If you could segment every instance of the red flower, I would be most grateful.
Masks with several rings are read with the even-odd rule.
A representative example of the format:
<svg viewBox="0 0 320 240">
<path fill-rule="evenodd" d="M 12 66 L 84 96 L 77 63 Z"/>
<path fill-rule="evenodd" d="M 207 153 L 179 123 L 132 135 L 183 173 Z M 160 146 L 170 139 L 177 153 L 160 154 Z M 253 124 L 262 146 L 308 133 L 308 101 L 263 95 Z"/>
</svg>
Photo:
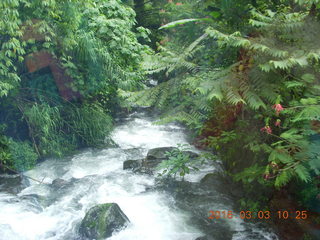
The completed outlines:
<svg viewBox="0 0 320 240">
<path fill-rule="evenodd" d="M 260 129 L 261 132 L 266 132 L 267 134 L 271 134 L 272 133 L 272 129 L 268 126 L 266 126 Z"/>
<path fill-rule="evenodd" d="M 281 124 L 281 120 L 279 119 L 277 119 L 274 125 L 278 127 L 280 127 Z"/>
<path fill-rule="evenodd" d="M 285 110 L 284 109 L 281 104 L 276 104 L 271 107 L 274 109 L 275 109 L 277 116 L 281 111 Z"/>
</svg>

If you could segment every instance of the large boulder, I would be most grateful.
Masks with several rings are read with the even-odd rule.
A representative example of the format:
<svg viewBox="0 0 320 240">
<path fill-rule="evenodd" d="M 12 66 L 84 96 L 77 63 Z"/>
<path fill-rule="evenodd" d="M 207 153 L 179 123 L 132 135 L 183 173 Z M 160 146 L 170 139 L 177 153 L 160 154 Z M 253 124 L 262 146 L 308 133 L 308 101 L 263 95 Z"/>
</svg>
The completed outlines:
<svg viewBox="0 0 320 240">
<path fill-rule="evenodd" d="M 184 154 L 189 156 L 189 157 L 193 159 L 194 158 L 198 158 L 199 156 L 200 155 L 196 153 L 191 151 L 183 151 Z"/>
<path fill-rule="evenodd" d="M 123 166 L 123 170 L 131 169 L 133 170 L 138 169 L 141 165 L 142 160 L 126 160 L 125 162 L 124 160 Z"/>
<path fill-rule="evenodd" d="M 178 148 L 170 147 L 160 147 L 158 148 L 150 149 L 147 154 L 146 158 L 143 162 L 143 167 L 149 169 L 155 168 L 156 166 L 164 160 L 167 160 L 166 152 L 170 152 Z"/>
<path fill-rule="evenodd" d="M 146 160 L 163 159 L 167 159 L 166 154 L 166 152 L 170 152 L 177 149 L 178 148 L 172 147 L 160 147 L 158 148 L 150 149 L 147 154 Z"/>
<path fill-rule="evenodd" d="M 160 163 L 165 160 L 168 160 L 168 157 L 166 155 L 167 152 L 170 152 L 174 150 L 177 150 L 177 148 L 173 147 L 160 147 L 158 148 L 150 149 L 148 152 L 146 157 L 142 164 L 144 168 L 151 169 L 155 168 Z M 183 153 L 191 158 L 196 158 L 200 156 L 198 154 L 191 151 L 183 151 Z"/>
<path fill-rule="evenodd" d="M 112 236 L 113 232 L 118 231 L 127 226 L 130 221 L 120 208 L 117 203 L 107 203 L 103 204 L 97 205 L 89 209 L 82 221 L 80 226 L 79 233 L 84 237 L 90 239 L 104 239 Z"/>
<path fill-rule="evenodd" d="M 63 187 L 67 185 L 68 183 L 68 182 L 62 179 L 58 178 L 52 181 L 52 187 L 56 188 L 58 189 Z"/>
</svg>

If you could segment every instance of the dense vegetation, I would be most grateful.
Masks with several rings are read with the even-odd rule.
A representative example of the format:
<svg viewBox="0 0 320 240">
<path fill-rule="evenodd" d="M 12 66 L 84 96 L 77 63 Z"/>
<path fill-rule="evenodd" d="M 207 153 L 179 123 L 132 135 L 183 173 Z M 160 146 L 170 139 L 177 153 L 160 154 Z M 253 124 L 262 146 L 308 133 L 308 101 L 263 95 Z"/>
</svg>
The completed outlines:
<svg viewBox="0 0 320 240">
<path fill-rule="evenodd" d="M 179 121 L 192 129 L 198 146 L 216 153 L 223 163 L 227 174 L 244 189 L 245 197 L 239 200 L 243 207 L 260 209 L 269 203 L 271 198 L 267 193 L 286 189 L 303 207 L 319 212 L 320 156 L 320 41 L 320 0 L 286 0 L 149 0 L 122 1 L 118 0 L 2 0 L 0 4 L 1 19 L 0 24 L 0 162 L 2 170 L 7 168 L 20 171 L 32 168 L 38 158 L 65 154 L 80 147 L 92 146 L 96 147 L 107 143 L 114 116 L 119 109 L 138 105 L 152 107 L 162 112 L 160 123 Z M 178 153 L 171 155 L 172 164 L 180 167 L 183 174 L 188 173 L 188 160 Z M 51 63 L 41 69 L 30 65 L 30 59 L 35 58 L 39 53 L 51 59 Z M 57 76 L 59 70 L 65 77 L 65 91 L 61 90 Z M 149 79 L 158 80 L 158 86 L 149 85 Z M 175 174 L 179 170 L 166 165 L 167 169 Z"/>
<path fill-rule="evenodd" d="M 128 101 L 143 106 L 152 106 L 161 110 L 163 114 L 160 123 L 179 120 L 195 131 L 197 145 L 216 152 L 223 163 L 227 174 L 244 189 L 244 198 L 239 200 L 243 208 L 258 210 L 269 205 L 274 191 L 286 190 L 305 208 L 319 212 L 320 136 L 319 138 L 320 102 L 319 62 L 320 58 L 319 29 L 320 5 L 319 1 L 259 1 L 207 0 L 205 1 L 165 1 L 159 11 L 161 28 L 152 30 L 156 36 L 161 36 L 154 54 L 145 55 L 143 66 L 151 77 L 158 80 L 159 85 L 136 92 L 122 92 Z"/>
<path fill-rule="evenodd" d="M 1 47 L 0 62 L 0 122 L 1 126 L 0 139 L 0 161 L 2 168 L 8 168 L 19 171 L 31 168 L 35 163 L 37 158 L 48 156 L 58 156 L 69 152 L 79 147 L 90 146 L 99 146 L 107 142 L 105 138 L 112 129 L 112 119 L 119 104 L 117 93 L 118 89 L 133 90 L 140 84 L 142 77 L 140 65 L 142 54 L 148 48 L 138 42 L 138 38 L 147 40 L 147 30 L 141 27 L 135 27 L 135 12 L 128 6 L 117 0 L 105 1 L 99 0 L 77 1 L 61 1 L 6 0 L 0 2 L 0 11 L 2 18 L 0 22 L 0 43 Z M 48 61 L 45 66 L 36 66 Z"/>
</svg>

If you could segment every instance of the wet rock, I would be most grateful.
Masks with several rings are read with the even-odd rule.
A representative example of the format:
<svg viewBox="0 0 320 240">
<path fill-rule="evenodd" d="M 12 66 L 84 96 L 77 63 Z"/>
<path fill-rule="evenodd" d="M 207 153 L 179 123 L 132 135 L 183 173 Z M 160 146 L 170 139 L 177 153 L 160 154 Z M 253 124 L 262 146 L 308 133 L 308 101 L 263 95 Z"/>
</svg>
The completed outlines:
<svg viewBox="0 0 320 240">
<path fill-rule="evenodd" d="M 156 190 L 165 192 L 176 200 L 176 205 L 178 208 L 189 212 L 191 216 L 189 224 L 198 227 L 202 232 L 206 234 L 206 238 L 202 239 L 212 240 L 211 235 L 216 240 L 232 240 L 232 230 L 229 223 L 230 219 L 226 219 L 212 220 L 208 218 L 209 212 L 213 210 L 228 209 L 232 210 L 233 208 L 232 200 L 226 195 L 217 190 L 215 185 L 208 188 L 200 183 L 184 181 L 178 181 L 174 179 L 166 178 L 157 183 Z"/>
<path fill-rule="evenodd" d="M 206 174 L 200 181 L 201 184 L 204 185 L 211 185 L 215 183 L 217 179 L 217 177 L 215 173 L 208 173 L 210 174 Z"/>
<path fill-rule="evenodd" d="M 125 162 L 124 160 L 123 166 L 123 170 L 130 169 L 134 170 L 139 168 L 141 166 L 142 160 L 126 160 Z"/>
<path fill-rule="evenodd" d="M 242 192 L 240 187 L 232 187 L 234 186 L 227 177 L 220 172 L 213 172 L 215 173 L 210 173 L 205 175 L 200 181 L 200 185 L 202 189 L 210 190 L 214 188 L 217 191 L 224 194 L 235 197 L 240 196 L 236 199 L 242 198 L 240 197 L 241 192 Z"/>
<path fill-rule="evenodd" d="M 170 152 L 177 149 L 178 148 L 172 147 L 162 147 L 158 148 L 150 149 L 147 154 L 146 160 L 164 159 L 167 159 L 166 154 L 166 152 Z"/>
<path fill-rule="evenodd" d="M 0 175 L 0 191 L 7 192 L 7 193 L 16 194 L 18 193 L 24 188 L 23 179 L 20 175 L 15 175 L 3 174 L 5 175 Z"/>
<path fill-rule="evenodd" d="M 196 153 L 191 151 L 183 151 L 183 153 L 187 155 L 191 158 L 198 158 L 199 156 L 200 155 Z"/>
<path fill-rule="evenodd" d="M 169 152 L 174 150 L 178 148 L 170 147 L 161 147 L 159 148 L 150 149 L 147 154 L 146 158 L 143 162 L 142 164 L 144 168 L 150 169 L 154 168 L 160 163 L 164 160 L 167 160 L 166 152 Z"/>
<path fill-rule="evenodd" d="M 62 179 L 58 178 L 52 181 L 52 187 L 56 188 L 60 188 L 63 187 L 68 184 L 68 182 Z"/>
<path fill-rule="evenodd" d="M 145 167 L 141 166 L 141 167 L 134 169 L 133 172 L 137 174 L 148 175 L 152 175 L 154 174 L 153 170 L 147 167 Z"/>
<path fill-rule="evenodd" d="M 45 204 L 45 197 L 39 196 L 41 195 L 33 194 L 26 194 L 28 195 L 23 195 L 19 197 L 20 201 L 25 202 L 25 203 L 28 207 L 28 211 L 31 211 L 35 213 L 39 213 L 43 211 L 42 203 Z"/>
<path fill-rule="evenodd" d="M 52 181 L 52 184 L 43 184 L 40 186 L 46 190 L 44 191 L 50 191 L 50 195 L 45 198 L 45 206 L 48 206 L 52 204 L 57 201 L 59 201 L 63 198 L 70 195 L 72 191 L 72 199 L 70 200 L 75 208 L 80 209 L 84 206 L 79 201 L 82 197 L 86 196 L 88 192 L 91 192 L 95 190 L 96 184 L 98 185 L 105 180 L 104 176 L 93 175 L 89 175 L 82 178 L 72 178 L 65 180 L 59 178 Z"/>
<path fill-rule="evenodd" d="M 102 204 L 92 207 L 86 214 L 80 225 L 79 233 L 84 237 L 90 239 L 103 239 L 112 236 L 113 232 L 118 231 L 127 226 L 130 221 L 120 208 L 116 203 L 105 203 L 107 204 Z"/>
<path fill-rule="evenodd" d="M 143 162 L 143 167 L 151 169 L 156 167 L 157 165 L 163 161 L 168 159 L 168 157 L 166 155 L 167 152 L 170 152 L 174 150 L 177 150 L 177 148 L 173 147 L 160 147 L 158 148 L 150 149 L 147 154 L 146 158 Z M 196 153 L 191 151 L 183 151 L 184 154 L 189 156 L 191 159 L 199 157 L 200 156 Z"/>
</svg>

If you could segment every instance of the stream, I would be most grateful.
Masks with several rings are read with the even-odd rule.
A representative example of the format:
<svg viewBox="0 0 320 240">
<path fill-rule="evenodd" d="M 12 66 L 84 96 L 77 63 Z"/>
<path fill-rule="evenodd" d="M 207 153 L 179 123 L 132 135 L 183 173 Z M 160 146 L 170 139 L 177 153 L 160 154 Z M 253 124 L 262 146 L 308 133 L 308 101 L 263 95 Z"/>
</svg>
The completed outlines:
<svg viewBox="0 0 320 240">
<path fill-rule="evenodd" d="M 163 125 L 152 125 L 153 119 L 142 113 L 134 113 L 119 123 L 112 133 L 112 138 L 118 147 L 99 150 L 87 149 L 74 156 L 58 159 L 49 159 L 40 163 L 32 170 L 24 174 L 35 179 L 43 180 L 42 184 L 25 178 L 13 188 L 0 182 L 0 240 L 71 240 L 81 239 L 78 233 L 80 223 L 88 209 L 97 204 L 111 202 L 117 203 L 130 220 L 129 226 L 125 229 L 112 235 L 111 240 L 193 240 L 206 235 L 215 240 L 274 240 L 279 238 L 267 227 L 258 223 L 246 222 L 240 219 L 222 219 L 210 222 L 207 215 L 209 210 L 232 210 L 234 202 L 229 196 L 219 190 L 225 188 L 219 180 L 213 188 L 214 193 L 209 197 L 204 195 L 203 199 L 194 196 L 190 190 L 197 192 L 199 182 L 206 174 L 219 170 L 219 166 L 203 166 L 200 170 L 187 175 L 185 188 L 190 192 L 184 195 L 184 190 L 175 195 L 170 187 L 179 187 L 179 181 L 172 184 L 158 186 L 155 177 L 151 175 L 134 173 L 130 170 L 123 170 L 123 162 L 128 159 L 132 160 L 141 159 L 145 157 L 149 149 L 160 147 L 177 146 L 177 144 L 188 144 L 187 135 L 182 127 L 173 124 Z M 4 175 L 8 182 L 15 181 L 14 176 Z"/>
</svg>

